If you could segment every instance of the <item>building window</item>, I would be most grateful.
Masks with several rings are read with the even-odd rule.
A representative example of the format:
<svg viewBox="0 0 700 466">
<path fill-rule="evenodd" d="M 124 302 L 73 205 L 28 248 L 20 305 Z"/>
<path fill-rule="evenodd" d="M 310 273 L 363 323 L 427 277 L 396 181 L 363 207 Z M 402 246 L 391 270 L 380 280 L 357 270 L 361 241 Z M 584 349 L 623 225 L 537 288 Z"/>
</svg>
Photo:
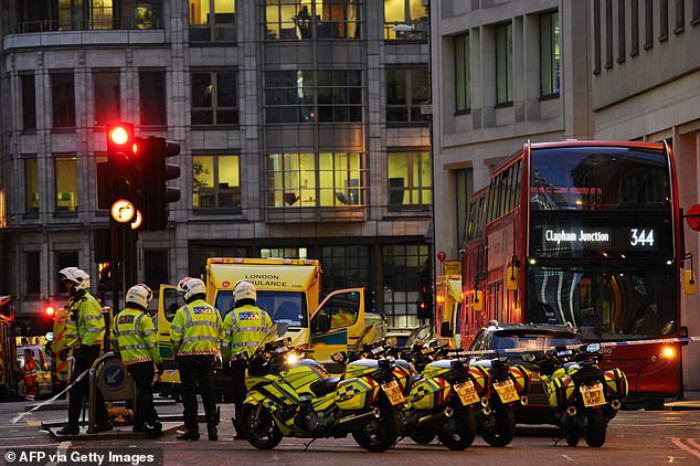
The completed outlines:
<svg viewBox="0 0 700 466">
<path fill-rule="evenodd" d="M 389 321 L 389 326 L 406 327 L 413 327 L 418 326 L 417 309 L 420 298 L 420 290 L 431 287 L 431 256 L 430 247 L 425 244 L 398 244 L 382 246 L 382 270 L 384 302 L 384 311 Z"/>
<path fill-rule="evenodd" d="M 237 80 L 235 71 L 226 71 L 210 72 L 192 72 L 192 106 L 191 111 L 192 125 L 238 125 L 238 119 Z"/>
<path fill-rule="evenodd" d="M 684 30 L 685 22 L 685 0 L 676 0 L 676 6 L 675 27 L 674 32 L 677 34 Z"/>
<path fill-rule="evenodd" d="M 22 106 L 22 120 L 23 124 L 22 129 L 26 131 L 36 129 L 36 99 L 35 74 L 22 74 L 20 77 L 21 90 Z"/>
<path fill-rule="evenodd" d="M 463 248 L 466 240 L 466 229 L 468 206 L 468 202 L 473 192 L 473 174 L 472 169 L 461 169 L 455 171 L 456 183 L 456 200 L 457 236 L 457 249 Z"/>
<path fill-rule="evenodd" d="M 355 39 L 360 37 L 359 6 L 359 0 L 266 0 L 266 39 L 271 40 L 302 40 L 311 39 L 315 36 L 320 39 Z"/>
<path fill-rule="evenodd" d="M 266 123 L 312 123 L 316 121 L 323 122 L 362 122 L 362 72 L 358 70 L 331 70 L 307 71 L 299 70 L 297 71 L 277 71 L 265 73 L 265 91 Z"/>
<path fill-rule="evenodd" d="M 267 192 L 268 206 L 278 208 L 359 206 L 364 204 L 364 174 L 362 153 L 341 153 L 323 152 L 318 154 L 308 153 L 269 154 L 267 162 Z"/>
<path fill-rule="evenodd" d="M 601 19 L 600 0 L 594 0 L 593 5 L 593 9 L 594 39 L 594 74 L 599 74 L 601 71 Z"/>
<path fill-rule="evenodd" d="M 430 100 L 430 78 L 428 69 L 386 69 L 387 98 L 387 123 L 412 123 L 425 124 L 429 117 L 421 113 L 421 106 Z"/>
<path fill-rule="evenodd" d="M 432 169 L 429 151 L 418 151 L 414 152 L 388 152 L 389 208 L 397 208 L 408 206 L 429 205 L 432 201 Z"/>
<path fill-rule="evenodd" d="M 25 290 L 25 296 L 30 297 L 38 297 L 41 293 L 41 272 L 40 251 L 26 251 L 24 254 L 24 271 L 26 287 Z"/>
<path fill-rule="evenodd" d="M 169 255 L 167 249 L 147 249 L 143 251 L 144 257 L 144 277 L 146 285 L 150 287 L 153 290 L 159 290 L 160 285 L 170 283 L 169 276 Z"/>
<path fill-rule="evenodd" d="M 75 105 L 74 82 L 74 75 L 71 70 L 70 72 L 59 72 L 51 73 L 52 112 L 53 116 L 53 128 L 75 128 Z"/>
<path fill-rule="evenodd" d="M 139 70 L 139 92 L 140 114 L 140 121 L 141 125 L 154 126 L 163 126 L 167 125 L 166 112 L 166 78 L 165 71 L 161 70 Z"/>
<path fill-rule="evenodd" d="M 241 207 L 240 171 L 239 155 L 194 155 L 193 160 L 193 209 L 236 209 Z"/>
<path fill-rule="evenodd" d="M 73 212 L 78 210 L 77 181 L 77 157 L 58 157 L 54 159 L 54 166 L 56 201 L 55 207 L 56 211 L 68 211 Z"/>
<path fill-rule="evenodd" d="M 558 11 L 546 14 L 540 15 L 540 68 L 541 96 L 560 95 L 560 58 L 559 33 L 560 35 L 558 16 Z"/>
<path fill-rule="evenodd" d="M 235 9 L 236 5 L 236 0 L 189 0 L 189 17 L 190 23 L 189 36 L 191 42 L 234 42 L 236 39 L 236 13 Z"/>
<path fill-rule="evenodd" d="M 668 0 L 659 0 L 660 27 L 659 36 L 659 40 L 660 42 L 664 41 L 668 39 L 669 17 L 669 9 Z"/>
<path fill-rule="evenodd" d="M 496 77 L 497 105 L 504 105 L 511 104 L 513 100 L 512 93 L 512 24 L 508 23 L 496 27 Z"/>
<path fill-rule="evenodd" d="M 59 251 L 55 253 L 56 266 L 54 270 L 58 271 L 64 268 L 71 267 L 80 267 L 79 258 L 79 253 L 76 251 Z M 55 273 L 57 290 L 58 294 L 64 295 L 66 294 L 65 287 L 61 280 L 59 274 Z"/>
<path fill-rule="evenodd" d="M 653 48 L 654 38 L 654 29 L 653 6 L 653 0 L 645 0 L 645 49 Z"/>
<path fill-rule="evenodd" d="M 25 208 L 27 213 L 39 211 L 39 199 L 38 166 L 38 159 L 34 158 L 29 158 L 24 160 L 25 180 Z"/>
<path fill-rule="evenodd" d="M 631 0 L 631 33 L 630 56 L 636 56 L 639 52 L 639 0 Z"/>
<path fill-rule="evenodd" d="M 606 24 L 605 28 L 606 40 L 605 44 L 606 46 L 606 54 L 605 67 L 610 69 L 613 65 L 613 17 L 612 0 L 606 0 L 605 24 Z"/>
<path fill-rule="evenodd" d="M 370 263 L 371 254 L 369 246 L 361 245 L 334 245 L 321 247 L 321 263 L 324 264 L 324 271 L 322 283 L 324 294 L 329 293 L 334 290 L 364 286 L 369 286 L 372 282 L 373 276 L 371 272 Z"/>
<path fill-rule="evenodd" d="M 625 0 L 618 0 L 618 20 L 617 24 L 618 30 L 618 60 L 617 58 L 618 63 L 624 62 L 626 58 L 626 21 Z"/>
<path fill-rule="evenodd" d="M 427 40 L 429 32 L 428 8 L 423 0 L 384 0 L 384 36 L 385 40 Z"/>
<path fill-rule="evenodd" d="M 456 98 L 455 108 L 457 113 L 467 113 L 470 108 L 470 49 L 469 34 L 461 34 L 454 37 L 455 91 L 455 100 Z"/>
<path fill-rule="evenodd" d="M 94 109 L 95 113 L 94 118 L 94 124 L 101 126 L 120 121 L 120 75 L 119 71 L 100 71 L 94 73 L 94 94 L 95 104 Z"/>
</svg>

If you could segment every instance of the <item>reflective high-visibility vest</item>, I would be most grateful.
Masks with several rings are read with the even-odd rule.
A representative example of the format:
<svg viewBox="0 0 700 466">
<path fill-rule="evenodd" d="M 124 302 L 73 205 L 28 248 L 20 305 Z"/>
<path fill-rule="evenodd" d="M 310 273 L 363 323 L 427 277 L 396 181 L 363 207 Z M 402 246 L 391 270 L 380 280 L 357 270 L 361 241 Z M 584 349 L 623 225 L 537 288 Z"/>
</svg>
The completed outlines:
<svg viewBox="0 0 700 466">
<path fill-rule="evenodd" d="M 102 313 L 102 308 L 98 301 L 89 293 L 85 292 L 84 294 L 70 299 L 67 306 L 69 314 L 66 326 L 66 343 L 68 347 L 72 347 L 77 343 L 84 345 L 90 346 L 99 344 L 104 339 L 105 325 Z"/>
<path fill-rule="evenodd" d="M 127 365 L 145 362 L 153 362 L 157 364 L 162 362 L 159 350 L 158 350 L 156 333 L 154 325 L 150 317 L 146 312 L 135 309 L 127 308 L 120 312 L 114 320 L 114 329 L 113 336 L 116 341 L 116 347 L 124 364 Z"/>
<path fill-rule="evenodd" d="M 222 345 L 222 359 L 226 362 L 241 351 L 245 351 L 251 356 L 255 348 L 262 340 L 273 324 L 267 312 L 255 306 L 249 305 L 245 305 L 229 311 L 224 320 L 224 330 L 225 336 Z"/>
<path fill-rule="evenodd" d="M 204 355 L 218 355 L 223 333 L 221 316 L 217 310 L 200 298 L 178 309 L 170 329 L 171 344 L 173 353 L 179 356 Z"/>
</svg>

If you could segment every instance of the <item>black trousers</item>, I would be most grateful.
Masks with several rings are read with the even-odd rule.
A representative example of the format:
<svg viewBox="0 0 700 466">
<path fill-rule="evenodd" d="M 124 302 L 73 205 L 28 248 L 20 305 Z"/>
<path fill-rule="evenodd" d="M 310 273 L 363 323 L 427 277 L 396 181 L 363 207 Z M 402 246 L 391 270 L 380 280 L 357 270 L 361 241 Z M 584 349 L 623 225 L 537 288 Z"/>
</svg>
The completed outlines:
<svg viewBox="0 0 700 466">
<path fill-rule="evenodd" d="M 69 418 L 68 423 L 72 425 L 78 425 L 83 402 L 89 397 L 89 375 L 85 375 L 82 380 L 75 385 L 70 390 L 70 395 L 68 415 Z M 95 361 L 100 355 L 100 349 L 99 345 L 86 346 L 82 345 L 73 351 L 75 362 L 70 382 L 73 383 L 78 376 L 86 370 L 90 369 Z M 107 423 L 107 410 L 99 388 L 96 392 L 95 406 L 96 424 L 102 425 Z"/>
<path fill-rule="evenodd" d="M 127 366 L 128 371 L 135 383 L 137 392 L 136 395 L 136 413 L 134 423 L 134 427 L 143 427 L 147 424 L 149 427 L 153 427 L 158 420 L 158 415 L 155 409 L 152 386 L 155 370 L 152 362 L 143 362 Z"/>
<path fill-rule="evenodd" d="M 242 416 L 242 410 L 247 391 L 245 383 L 245 373 L 247 365 L 246 361 L 236 360 L 231 361 L 231 373 L 234 405 L 235 409 L 234 424 L 237 434 L 244 435 L 244 426 Z"/>
<path fill-rule="evenodd" d="M 183 404 L 183 414 L 185 426 L 188 431 L 198 432 L 199 428 L 197 420 L 198 408 L 196 393 L 198 385 L 205 411 L 206 421 L 208 425 L 216 425 L 218 422 L 216 408 L 216 402 L 213 389 L 213 371 L 215 360 L 213 355 L 202 355 L 200 356 L 181 356 L 177 358 L 178 366 L 181 382 L 181 396 Z"/>
</svg>

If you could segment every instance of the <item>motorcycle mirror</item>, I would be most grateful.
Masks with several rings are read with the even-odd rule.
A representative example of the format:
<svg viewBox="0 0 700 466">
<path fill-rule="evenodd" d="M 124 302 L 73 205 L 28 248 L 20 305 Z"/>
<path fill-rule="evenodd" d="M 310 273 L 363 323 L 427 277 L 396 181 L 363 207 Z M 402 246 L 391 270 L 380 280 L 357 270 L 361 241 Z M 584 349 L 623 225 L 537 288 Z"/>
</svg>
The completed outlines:
<svg viewBox="0 0 700 466">
<path fill-rule="evenodd" d="M 600 351 L 601 350 L 601 346 L 600 343 L 592 343 L 588 345 L 587 344 L 586 351 L 592 353 L 596 353 Z"/>
<path fill-rule="evenodd" d="M 336 352 L 331 355 L 331 359 L 335 362 L 341 364 L 345 362 L 347 358 L 347 354 L 344 352 Z"/>
<path fill-rule="evenodd" d="M 521 355 L 521 359 L 525 362 L 532 363 L 536 360 L 536 358 L 535 354 L 528 352 L 526 352 Z"/>
</svg>

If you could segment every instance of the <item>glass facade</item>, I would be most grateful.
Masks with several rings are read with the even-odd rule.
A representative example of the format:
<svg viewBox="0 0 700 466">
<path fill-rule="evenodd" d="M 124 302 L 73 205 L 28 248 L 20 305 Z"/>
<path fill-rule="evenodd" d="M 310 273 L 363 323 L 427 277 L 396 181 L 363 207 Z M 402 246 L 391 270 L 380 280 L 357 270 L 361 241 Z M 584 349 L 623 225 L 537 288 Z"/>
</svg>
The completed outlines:
<svg viewBox="0 0 700 466">
<path fill-rule="evenodd" d="M 428 6 L 422 0 L 384 0 L 384 40 L 414 40 L 427 41 L 429 34 Z"/>
<path fill-rule="evenodd" d="M 309 40 L 314 38 L 321 39 L 356 39 L 360 37 L 360 21 L 359 14 L 361 10 L 359 0 L 265 0 L 265 17 L 266 39 L 271 40 Z"/>
</svg>

